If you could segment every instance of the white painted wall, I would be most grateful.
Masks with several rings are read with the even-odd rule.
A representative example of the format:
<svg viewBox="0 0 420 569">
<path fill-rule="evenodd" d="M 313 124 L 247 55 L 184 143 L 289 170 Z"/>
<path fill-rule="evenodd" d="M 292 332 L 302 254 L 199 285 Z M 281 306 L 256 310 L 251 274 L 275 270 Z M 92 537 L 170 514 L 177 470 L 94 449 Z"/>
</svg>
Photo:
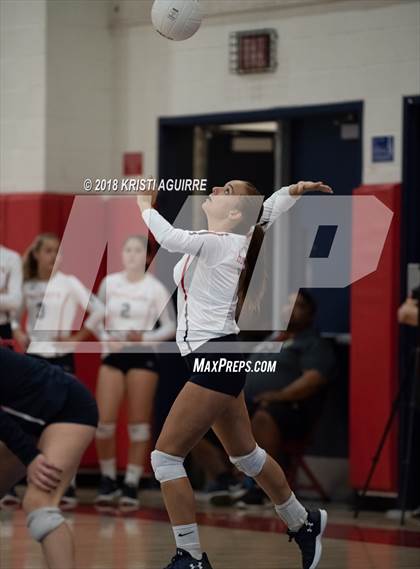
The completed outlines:
<svg viewBox="0 0 420 569">
<path fill-rule="evenodd" d="M 110 0 L 0 0 L 1 30 L 0 138 L 1 148 L 0 187 L 1 192 L 79 192 L 84 177 L 108 177 L 111 171 L 113 116 L 113 42 L 109 25 Z"/>
<path fill-rule="evenodd" d="M 83 178 L 121 176 L 122 153 L 126 151 L 143 151 L 145 155 L 145 173 L 155 173 L 157 161 L 157 120 L 161 116 L 246 110 L 358 100 L 365 100 L 364 133 L 364 183 L 401 181 L 402 96 L 420 93 L 420 0 L 264 0 L 264 9 L 235 13 L 238 2 L 203 2 L 209 13 L 197 35 L 186 42 L 170 42 L 156 34 L 147 21 L 151 0 L 1 0 L 0 107 L 0 139 L 1 145 L 0 190 L 10 192 L 44 191 L 79 192 Z M 273 75 L 233 76 L 228 69 L 228 40 L 230 31 L 268 26 L 277 28 L 279 36 L 279 67 Z M 396 140 L 396 161 L 388 164 L 372 164 L 370 153 L 372 135 L 394 135 Z M 254 0 L 247 0 L 246 9 L 263 6 Z M 216 10 L 217 5 L 229 11 L 223 15 Z"/>
<path fill-rule="evenodd" d="M 29 0 L 1 0 L 0 5 L 0 191 L 17 192 L 43 191 L 45 183 L 46 128 L 45 123 L 46 79 L 46 0 L 33 1 Z"/>
<path fill-rule="evenodd" d="M 113 42 L 109 27 L 110 3 L 106 0 L 48 0 L 47 98 L 46 111 L 46 192 L 80 192 L 84 178 L 110 177 L 111 169 L 111 152 L 113 137 Z"/>
<path fill-rule="evenodd" d="M 118 48 L 120 77 L 124 79 L 118 83 L 130 104 L 130 114 L 121 106 L 117 108 L 119 127 L 118 143 L 121 150 L 144 150 L 146 155 L 146 171 L 154 171 L 157 158 L 155 122 L 159 116 L 246 110 L 358 100 L 365 100 L 364 135 L 364 162 L 363 181 L 368 183 L 401 181 L 402 96 L 420 93 L 420 3 L 416 1 L 381 1 L 359 0 L 347 2 L 322 2 L 315 6 L 293 7 L 273 7 L 269 10 L 209 17 L 195 36 L 186 42 L 169 42 L 152 32 L 149 25 L 127 26 L 120 24 Z M 279 35 L 279 66 L 275 73 L 266 75 L 238 76 L 230 74 L 228 68 L 228 32 L 259 27 L 275 27 Z M 370 155 L 371 139 L 375 135 L 395 135 L 396 161 L 386 164 L 372 164 Z M 145 87 L 145 69 L 148 83 Z"/>
</svg>

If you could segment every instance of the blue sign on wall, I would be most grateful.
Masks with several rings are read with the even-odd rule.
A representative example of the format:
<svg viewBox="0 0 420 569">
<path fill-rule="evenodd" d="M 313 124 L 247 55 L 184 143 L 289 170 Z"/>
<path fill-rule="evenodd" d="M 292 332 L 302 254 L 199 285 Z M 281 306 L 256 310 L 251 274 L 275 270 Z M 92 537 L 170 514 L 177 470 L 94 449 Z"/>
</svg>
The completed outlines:
<svg viewBox="0 0 420 569">
<path fill-rule="evenodd" d="M 394 136 L 378 136 L 372 138 L 372 162 L 392 162 L 394 159 Z"/>
</svg>

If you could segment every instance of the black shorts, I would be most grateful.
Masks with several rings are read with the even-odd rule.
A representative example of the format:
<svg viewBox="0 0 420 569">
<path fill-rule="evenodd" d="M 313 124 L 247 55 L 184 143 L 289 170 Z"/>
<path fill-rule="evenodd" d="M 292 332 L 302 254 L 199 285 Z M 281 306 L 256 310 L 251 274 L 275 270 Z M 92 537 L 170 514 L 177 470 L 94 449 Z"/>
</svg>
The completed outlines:
<svg viewBox="0 0 420 569">
<path fill-rule="evenodd" d="M 36 358 L 41 359 L 49 363 L 49 364 L 57 366 L 67 373 L 74 375 L 75 373 L 75 362 L 73 353 L 68 353 L 70 354 L 65 354 L 61 356 L 53 357 L 46 357 L 40 356 L 36 354 L 27 354 Z"/>
<path fill-rule="evenodd" d="M 58 413 L 48 420 L 45 425 L 28 421 L 22 418 L 13 416 L 13 419 L 18 422 L 24 432 L 31 435 L 37 440 L 45 428 L 54 423 L 70 423 L 91 426 L 97 428 L 99 417 L 97 405 L 95 399 L 88 389 L 77 379 L 72 376 L 72 380 L 67 389 L 67 396 L 63 406 Z"/>
<path fill-rule="evenodd" d="M 97 404 L 95 399 L 89 390 L 78 380 L 74 379 L 68 389 L 67 397 L 64 405 L 60 411 L 49 421 L 49 424 L 56 423 L 72 423 L 97 427 L 99 418 Z"/>
<path fill-rule="evenodd" d="M 239 362 L 243 362 L 244 358 L 243 353 L 226 353 L 206 352 L 206 346 L 211 343 L 220 342 L 233 342 L 237 341 L 237 337 L 234 333 L 219 338 L 211 339 L 194 352 L 185 356 L 186 363 L 191 375 L 188 381 L 214 391 L 238 397 L 244 388 L 246 379 L 246 372 L 244 367 L 241 371 L 233 371 L 237 367 Z M 201 365 L 204 358 L 205 365 L 202 370 L 194 371 L 194 364 L 195 360 L 200 360 Z M 226 362 L 225 366 L 220 368 L 218 371 L 214 371 L 213 366 L 219 365 L 222 359 Z"/>
<path fill-rule="evenodd" d="M 158 373 L 158 364 L 156 356 L 154 353 L 142 352 L 131 352 L 123 350 L 119 352 L 110 354 L 102 360 L 102 365 L 106 365 L 119 370 L 124 374 L 128 373 L 131 370 L 139 369 L 140 370 L 146 370 L 152 372 Z"/>
</svg>

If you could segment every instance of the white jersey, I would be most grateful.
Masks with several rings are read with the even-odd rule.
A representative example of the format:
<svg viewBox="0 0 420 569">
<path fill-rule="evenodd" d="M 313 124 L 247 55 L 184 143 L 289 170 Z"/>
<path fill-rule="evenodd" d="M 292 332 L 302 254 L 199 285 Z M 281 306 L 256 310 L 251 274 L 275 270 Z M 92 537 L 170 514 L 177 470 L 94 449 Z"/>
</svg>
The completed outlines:
<svg viewBox="0 0 420 569">
<path fill-rule="evenodd" d="M 148 209 L 143 212 L 143 220 L 159 244 L 170 252 L 185 253 L 174 269 L 174 278 L 178 288 L 178 318 L 176 339 L 182 355 L 190 353 L 211 339 L 240 332 L 234 317 L 238 300 L 237 291 L 240 274 L 242 270 L 249 243 L 247 236 L 230 233 L 203 231 L 188 231 L 172 227 L 156 210 Z M 259 224 L 266 230 L 279 215 L 292 207 L 298 200 L 289 194 L 289 187 L 284 187 L 276 192 L 264 202 L 263 212 Z"/>
<path fill-rule="evenodd" d="M 120 272 L 109 275 L 103 279 L 98 292 L 99 298 L 106 308 L 105 317 L 105 330 L 102 335 L 103 339 L 112 339 L 124 341 L 130 331 L 143 331 L 143 341 L 164 341 L 173 337 L 176 328 L 169 293 L 162 283 L 154 276 L 146 273 L 140 281 L 133 282 L 128 280 L 124 272 Z"/>
<path fill-rule="evenodd" d="M 72 351 L 70 347 L 60 346 L 60 342 L 54 342 L 55 339 L 64 338 L 70 335 L 74 328 L 75 318 L 79 310 L 86 310 L 90 313 L 83 325 L 90 330 L 94 331 L 104 316 L 104 308 L 102 304 L 80 281 L 77 277 L 57 272 L 48 281 L 30 280 L 23 284 L 23 305 L 18 316 L 19 319 L 26 308 L 27 314 L 26 330 L 31 342 L 37 342 L 36 346 L 28 348 L 28 353 L 34 353 L 47 357 L 55 357 Z M 18 326 L 20 322 L 15 322 L 14 327 Z"/>
<path fill-rule="evenodd" d="M 0 246 L 0 325 L 10 322 L 11 318 L 11 313 L 17 310 L 21 304 L 22 300 L 22 266 L 21 259 L 19 254 L 1 245 Z"/>
</svg>

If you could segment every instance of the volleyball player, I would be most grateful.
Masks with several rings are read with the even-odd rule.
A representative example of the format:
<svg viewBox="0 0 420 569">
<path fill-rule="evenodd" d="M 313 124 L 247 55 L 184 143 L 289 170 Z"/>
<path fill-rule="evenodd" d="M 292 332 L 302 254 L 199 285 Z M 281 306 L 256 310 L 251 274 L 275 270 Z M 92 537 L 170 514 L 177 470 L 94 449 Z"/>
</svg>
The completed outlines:
<svg viewBox="0 0 420 569">
<path fill-rule="evenodd" d="M 208 231 L 187 231 L 173 228 L 157 211 L 152 209 L 150 196 L 143 194 L 137 198 L 143 219 L 159 244 L 169 251 L 185 253 L 174 269 L 174 277 L 178 285 L 178 313 L 177 342 L 192 371 L 191 376 L 173 404 L 151 457 L 155 477 L 161 484 L 163 496 L 173 529 L 177 547 L 176 554 L 166 569 L 212 569 L 207 555 L 202 552 L 195 515 L 194 495 L 183 465 L 185 457 L 210 428 L 216 433 L 233 463 L 248 476 L 253 477 L 271 499 L 279 516 L 287 526 L 290 540 L 295 540 L 301 551 L 303 569 L 314 569 L 319 563 L 322 548 L 321 540 L 327 521 L 327 514 L 324 510 L 308 511 L 298 501 L 289 486 L 282 469 L 264 450 L 258 447 L 253 436 L 243 394 L 246 373 L 224 372 L 220 373 L 194 372 L 194 360 L 205 356 L 208 361 L 219 361 L 221 354 L 211 353 L 211 344 L 222 341 L 234 341 L 239 331 L 234 313 L 240 310 L 263 239 L 265 229 L 284 211 L 288 210 L 300 195 L 315 190 L 332 194 L 332 189 L 322 183 L 301 182 L 279 190 L 266 200 L 256 216 L 255 200 L 244 199 L 248 196 L 261 196 L 251 183 L 235 180 L 222 187 L 215 187 L 202 206 L 208 221 Z M 237 364 L 238 354 L 222 354 L 225 359 Z"/>
<path fill-rule="evenodd" d="M 0 338 L 7 340 L 12 340 L 11 321 L 11 313 L 15 311 L 20 307 L 22 299 L 22 272 L 20 255 L 14 251 L 5 247 L 0 244 Z"/>
<path fill-rule="evenodd" d="M 4 340 L 9 343 L 12 339 L 11 320 L 11 314 L 20 307 L 22 300 L 22 265 L 20 255 L 10 249 L 0 245 L 0 340 Z M 11 488 L 7 494 L 1 499 L 0 504 L 6 506 L 17 506 L 21 503 L 14 488 Z"/>
<path fill-rule="evenodd" d="M 73 376 L 43 360 L 16 353 L 0 345 L 0 367 L 2 374 L 0 385 L 0 497 L 26 473 L 28 484 L 23 499 L 23 508 L 27 516 L 27 526 L 32 537 L 40 543 L 49 569 L 75 569 L 74 541 L 72 534 L 58 507 L 62 495 L 76 471 L 82 455 L 94 437 L 98 416 L 96 402 L 88 390 Z"/>
<path fill-rule="evenodd" d="M 65 274 L 58 270 L 57 258 L 60 242 L 55 234 L 45 233 L 37 236 L 24 256 L 23 265 L 23 303 L 12 324 L 14 337 L 23 350 L 27 350 L 31 355 L 47 359 L 51 363 L 59 366 L 68 373 L 74 373 L 75 369 L 74 354 L 71 346 L 86 339 L 102 319 L 104 314 L 104 307 L 95 296 L 90 293 L 77 277 Z M 86 308 L 90 314 L 79 331 L 72 333 L 73 323 L 79 307 Z M 76 506 L 77 500 L 75 494 L 75 480 L 63 497 L 62 508 L 69 509 Z M 26 332 L 21 329 L 22 314 L 27 311 Z M 30 347 L 30 342 L 36 342 L 35 347 Z M 60 342 L 66 342 L 66 346 L 60 346 Z"/>
<path fill-rule="evenodd" d="M 14 337 L 25 351 L 33 341 L 37 346 L 28 349 L 30 354 L 45 358 L 51 363 L 59 366 L 69 373 L 74 373 L 75 368 L 73 351 L 71 346 L 86 339 L 94 331 L 104 315 L 104 307 L 95 296 L 90 293 L 77 277 L 62 273 L 58 268 L 57 257 L 60 243 L 58 237 L 48 232 L 37 236 L 24 256 L 23 265 L 23 303 L 18 314 L 12 323 Z M 72 333 L 73 323 L 79 307 L 86 308 L 90 314 L 79 331 Z M 22 313 L 27 312 L 26 332 L 21 327 Z M 66 346 L 60 346 L 60 342 L 65 342 Z"/>
<path fill-rule="evenodd" d="M 147 342 L 158 342 L 173 338 L 175 333 L 175 321 L 170 309 L 169 293 L 158 279 L 145 271 L 147 264 L 147 238 L 142 236 L 131 236 L 125 242 L 122 253 L 123 271 L 106 276 L 100 286 L 98 296 L 106 307 L 106 330 L 102 338 L 112 343 L 116 342 L 123 346 L 126 341 L 143 342 L 145 347 L 129 347 L 106 353 L 99 371 L 96 395 L 99 411 L 100 421 L 96 436 L 96 443 L 101 473 L 101 482 L 95 502 L 98 506 L 110 506 L 118 496 L 121 508 L 137 509 L 139 505 L 138 488 L 143 471 L 145 457 L 150 442 L 152 409 L 159 375 L 156 356 L 151 345 L 147 346 Z M 125 394 L 127 402 L 129 449 L 128 461 L 122 490 L 117 485 L 116 449 L 115 436 L 117 417 Z"/>
</svg>

